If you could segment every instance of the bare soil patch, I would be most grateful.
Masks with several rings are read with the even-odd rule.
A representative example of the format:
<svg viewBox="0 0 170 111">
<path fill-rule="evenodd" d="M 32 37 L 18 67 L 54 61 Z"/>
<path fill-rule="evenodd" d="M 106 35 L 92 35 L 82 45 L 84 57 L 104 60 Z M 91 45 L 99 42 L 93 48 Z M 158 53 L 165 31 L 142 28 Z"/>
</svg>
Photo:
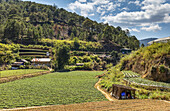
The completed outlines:
<svg viewBox="0 0 170 111">
<path fill-rule="evenodd" d="M 11 109 L 14 111 L 109 111 L 107 110 L 112 111 L 170 111 L 170 103 L 157 100 L 141 100 L 135 99 L 137 100 L 128 100 L 110 101 L 92 102 L 79 104 L 63 105 L 56 105 L 50 106 L 36 107 L 20 109 Z M 11 110 L 7 110 L 5 111 L 9 111 Z"/>
</svg>

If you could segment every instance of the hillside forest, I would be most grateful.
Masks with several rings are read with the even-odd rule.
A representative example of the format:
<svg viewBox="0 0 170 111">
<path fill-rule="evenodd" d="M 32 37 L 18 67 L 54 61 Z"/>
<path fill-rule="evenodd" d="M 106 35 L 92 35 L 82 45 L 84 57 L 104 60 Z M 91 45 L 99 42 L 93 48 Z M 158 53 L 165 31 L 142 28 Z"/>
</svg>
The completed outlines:
<svg viewBox="0 0 170 111">
<path fill-rule="evenodd" d="M 79 98 L 88 98 L 86 102 L 90 102 L 96 100 L 105 100 L 105 96 L 104 98 L 97 96 L 97 99 L 88 99 L 97 93 L 91 89 L 97 81 L 96 77 L 100 78 L 98 85 L 106 92 L 111 93 L 113 84 L 125 85 L 137 89 L 135 93 L 137 99 L 150 99 L 169 100 L 170 96 L 170 70 L 169 66 L 170 60 L 170 42 L 166 43 L 153 43 L 152 45 L 145 47 L 143 45 L 139 48 L 139 41 L 135 36 L 131 35 L 128 29 L 124 30 L 119 26 L 112 26 L 107 23 L 99 23 L 88 18 L 66 10 L 62 8 L 58 8 L 56 4 L 48 5 L 28 1 L 16 0 L 0 0 L 0 74 L 5 74 L 12 69 L 15 63 L 25 61 L 22 65 L 17 66 L 18 71 L 25 71 L 29 69 L 33 71 L 38 71 L 36 69 L 44 70 L 49 72 L 58 72 L 31 79 L 32 83 L 27 86 L 24 85 L 28 83 L 27 79 L 23 81 L 16 83 L 16 87 L 21 86 L 22 88 L 21 82 L 23 83 L 24 87 L 28 87 L 34 89 L 40 88 L 43 93 L 36 90 L 33 93 L 45 94 L 39 98 L 42 98 L 42 102 L 32 95 L 33 101 L 29 101 L 29 99 L 25 99 L 27 103 L 17 104 L 10 104 L 3 102 L 0 108 L 8 108 L 23 107 L 60 104 L 67 104 L 83 102 L 76 96 L 79 94 L 70 93 L 71 91 L 75 92 L 75 90 L 84 96 Z M 1 96 L 6 96 L 12 97 L 11 90 L 12 89 L 3 87 L 4 83 L 2 86 L 1 91 L 5 91 L 10 93 Z M 52 97 L 57 97 L 54 102 L 51 98 L 46 99 L 45 97 L 47 93 L 53 94 Z M 58 85 L 62 88 L 62 96 L 58 96 Z M 40 60 L 36 59 L 47 59 L 49 60 L 45 63 L 40 64 Z M 13 101 L 13 99 L 7 98 L 7 102 L 12 103 L 18 103 Z M 63 95 L 67 95 L 69 99 L 62 99 Z M 29 94 L 25 93 L 24 98 L 31 94 L 32 90 Z M 50 93 L 53 89 L 57 89 L 54 93 Z M 44 90 L 48 91 L 49 87 L 51 88 L 50 92 L 42 91 Z M 23 91 L 17 90 L 14 86 L 15 91 L 21 92 Z M 24 95 L 22 94 L 17 98 L 19 99 Z M 17 95 L 20 93 L 16 92 L 12 94 Z M 68 86 L 72 82 L 73 87 Z M 67 86 L 70 88 L 65 87 L 63 83 Z M 85 90 L 88 85 L 89 89 Z M 68 93 L 63 94 L 66 90 Z M 80 93 L 84 91 L 88 93 Z M 76 97 L 76 100 L 71 99 Z M 78 79 L 82 81 L 77 82 Z M 58 79 L 62 80 L 61 83 Z M 45 83 L 49 80 L 48 84 Z M 16 78 L 18 76 L 12 76 Z M 0 79 L 1 81 L 6 79 Z M 38 81 L 42 80 L 41 83 Z M 13 80 L 8 79 L 9 81 Z M 4 100 L 4 98 L 0 98 Z"/>
<path fill-rule="evenodd" d="M 80 16 L 75 13 L 73 13 L 69 12 L 62 8 L 58 8 L 55 4 L 53 6 L 24 1 L 25 2 L 18 0 L 0 0 L 0 34 L 1 42 L 4 43 L 10 43 L 27 44 L 25 45 L 32 44 L 40 44 L 41 40 L 44 39 L 70 40 L 72 40 L 75 38 L 78 38 L 79 40 L 106 43 L 113 43 L 119 46 L 126 47 L 134 50 L 138 48 L 139 48 L 139 42 L 135 36 L 131 36 L 129 30 L 124 30 L 120 27 L 109 26 L 109 24 L 99 23 L 96 22 L 82 16 Z"/>
</svg>

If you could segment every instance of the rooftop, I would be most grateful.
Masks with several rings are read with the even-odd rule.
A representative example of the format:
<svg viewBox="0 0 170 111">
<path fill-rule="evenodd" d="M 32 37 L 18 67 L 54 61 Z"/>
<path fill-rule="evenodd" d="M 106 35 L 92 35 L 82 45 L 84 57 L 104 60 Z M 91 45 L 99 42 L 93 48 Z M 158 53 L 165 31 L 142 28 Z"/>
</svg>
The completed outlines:
<svg viewBox="0 0 170 111">
<path fill-rule="evenodd" d="M 50 62 L 52 60 L 49 58 L 34 58 L 30 61 L 33 62 Z"/>
<path fill-rule="evenodd" d="M 128 86 L 121 85 L 115 84 L 112 85 L 112 86 L 121 88 L 126 89 L 133 90 L 137 90 Z"/>
</svg>

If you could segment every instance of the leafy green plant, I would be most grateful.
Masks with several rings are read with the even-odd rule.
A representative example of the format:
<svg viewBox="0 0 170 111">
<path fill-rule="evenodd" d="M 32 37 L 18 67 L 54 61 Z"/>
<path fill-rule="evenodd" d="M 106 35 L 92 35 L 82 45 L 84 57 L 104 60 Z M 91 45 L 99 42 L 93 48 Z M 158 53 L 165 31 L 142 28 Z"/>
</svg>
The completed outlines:
<svg viewBox="0 0 170 111">
<path fill-rule="evenodd" d="M 159 71 L 162 73 L 165 73 L 166 71 L 166 69 L 164 65 L 160 65 L 159 67 Z"/>
<path fill-rule="evenodd" d="M 37 77 L 20 80 L 15 81 L 3 84 L 0 84 L 0 109 L 7 108 L 25 107 L 50 105 L 67 104 L 82 103 L 86 102 L 101 101 L 106 100 L 106 99 L 103 94 L 94 88 L 94 84 L 99 80 L 94 76 L 99 75 L 100 75 L 104 72 L 95 71 L 91 72 L 85 71 L 76 71 L 72 72 L 61 72 L 52 73 L 50 74 Z"/>
<path fill-rule="evenodd" d="M 19 70 L 10 70 L 0 71 L 1 75 L 1 77 L 3 77 L 16 76 L 21 75 L 34 73 L 38 72 L 42 72 L 46 70 L 38 69 L 21 69 Z"/>
</svg>

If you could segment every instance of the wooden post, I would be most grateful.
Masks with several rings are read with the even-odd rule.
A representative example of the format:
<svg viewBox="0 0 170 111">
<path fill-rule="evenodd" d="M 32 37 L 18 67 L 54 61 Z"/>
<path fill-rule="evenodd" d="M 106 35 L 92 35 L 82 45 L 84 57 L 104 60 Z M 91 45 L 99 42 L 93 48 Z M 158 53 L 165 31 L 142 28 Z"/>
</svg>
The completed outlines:
<svg viewBox="0 0 170 111">
<path fill-rule="evenodd" d="M 127 90 L 125 90 L 125 99 L 127 99 L 126 93 L 127 95 Z"/>
<path fill-rule="evenodd" d="M 116 97 L 117 96 L 118 88 L 116 86 L 114 89 L 114 96 Z"/>
<path fill-rule="evenodd" d="M 135 100 L 135 89 L 133 92 L 134 98 Z"/>
<path fill-rule="evenodd" d="M 114 93 L 114 83 L 112 86 L 112 97 Z"/>
<path fill-rule="evenodd" d="M 121 89 L 122 88 L 118 87 L 118 91 L 117 96 L 118 94 L 118 99 L 121 99 Z"/>
</svg>

